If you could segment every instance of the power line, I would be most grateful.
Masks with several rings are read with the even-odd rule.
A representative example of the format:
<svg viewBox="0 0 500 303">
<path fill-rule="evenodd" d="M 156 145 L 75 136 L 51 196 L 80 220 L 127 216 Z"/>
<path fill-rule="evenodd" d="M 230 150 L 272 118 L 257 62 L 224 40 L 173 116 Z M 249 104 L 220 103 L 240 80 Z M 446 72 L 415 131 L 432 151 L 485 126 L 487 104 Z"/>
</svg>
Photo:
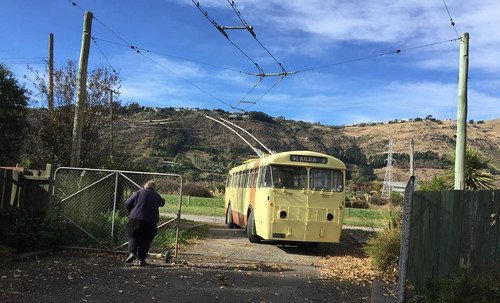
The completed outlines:
<svg viewBox="0 0 500 303">
<path fill-rule="evenodd" d="M 237 109 L 233 107 L 233 106 L 226 102 L 214 96 L 205 90 L 186 79 L 181 76 L 173 71 L 169 69 L 155 60 L 147 56 L 138 50 L 137 49 L 137 53 L 149 60 L 155 64 L 166 70 L 179 78 L 192 86 L 197 89 L 203 92 L 214 99 L 234 109 Z"/>
<path fill-rule="evenodd" d="M 21 64 L 42 65 L 47 63 L 48 61 L 48 57 L 20 57 L 18 58 L 11 57 L 7 58 L 0 58 L 0 62 L 11 65 Z"/>
<path fill-rule="evenodd" d="M 459 38 L 461 37 L 457 38 L 426 44 L 407 48 L 403 49 L 399 49 L 395 50 L 368 56 L 361 57 L 357 58 L 333 63 L 314 67 L 297 71 L 293 73 L 306 72 L 338 65 L 340 65 L 360 61 L 371 59 L 388 55 L 397 54 L 404 52 L 413 50 L 432 46 L 449 42 L 453 42 L 461 39 Z"/>
<path fill-rule="evenodd" d="M 174 55 L 169 54 L 162 52 L 148 49 L 144 48 L 116 42 L 103 39 L 96 37 L 92 37 L 92 39 L 101 41 L 113 44 L 122 46 L 136 50 L 145 51 L 145 52 L 157 54 L 163 56 L 177 59 L 194 63 L 209 66 L 215 68 L 231 71 L 240 73 L 245 74 L 254 75 L 254 74 L 240 70 L 235 69 L 226 67 L 204 62 L 194 60 Z"/>
<path fill-rule="evenodd" d="M 446 0 L 443 0 L 443 2 L 447 12 L 450 19 L 450 22 L 454 29 L 458 38 L 459 37 L 461 36 L 459 35 L 455 25 L 455 22 L 454 22 L 447 5 L 445 1 Z"/>
<path fill-rule="evenodd" d="M 241 29 L 247 29 L 268 54 L 276 61 L 281 68 L 283 72 L 266 74 L 255 61 L 231 40 L 225 30 L 233 28 L 219 26 L 213 19 L 209 17 L 207 12 L 200 6 L 199 2 L 192 0 L 192 1 L 209 21 L 243 54 L 257 67 L 258 73 L 245 72 L 240 70 L 222 67 L 212 64 L 200 62 L 159 52 L 137 47 L 132 45 L 119 35 L 107 26 L 101 21 L 94 17 L 97 21 L 124 43 L 119 43 L 91 37 L 96 43 L 96 39 L 115 44 L 125 46 L 135 51 L 152 62 L 158 65 L 209 96 L 214 99 L 234 109 L 241 111 L 245 110 L 235 107 L 224 101 L 218 98 L 186 79 L 147 56 L 142 52 L 148 52 L 201 64 L 259 77 L 257 82 L 244 96 L 238 103 L 248 103 L 252 104 L 247 109 L 255 104 L 259 101 L 275 87 L 278 85 L 285 76 L 302 72 L 312 71 L 318 69 L 359 61 L 366 60 L 378 57 L 404 52 L 448 42 L 460 40 L 459 38 L 448 40 L 391 51 L 374 55 L 362 57 L 310 68 L 291 72 L 287 72 L 280 63 L 262 44 L 256 37 L 253 27 L 249 26 L 241 16 L 233 1 L 227 0 L 242 23 L 244 27 Z M 265 77 L 273 77 L 273 75 L 280 78 L 255 101 L 246 101 L 244 100 L 260 83 Z M 84 10 L 73 2 L 68 0 L 73 5 L 84 11 Z M 99 47 L 97 47 L 106 60 L 110 63 Z M 111 64 L 110 65 L 114 72 L 115 71 Z"/>
</svg>

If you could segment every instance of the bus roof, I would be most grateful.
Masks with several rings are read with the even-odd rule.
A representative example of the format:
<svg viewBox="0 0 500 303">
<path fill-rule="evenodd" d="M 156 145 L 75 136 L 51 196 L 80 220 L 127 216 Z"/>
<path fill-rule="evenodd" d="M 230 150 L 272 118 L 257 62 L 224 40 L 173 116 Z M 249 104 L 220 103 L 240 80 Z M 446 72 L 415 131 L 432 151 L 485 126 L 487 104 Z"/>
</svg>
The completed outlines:
<svg viewBox="0 0 500 303">
<path fill-rule="evenodd" d="M 345 170 L 346 168 L 345 164 L 340 160 L 332 156 L 326 154 L 310 151 L 289 151 L 273 154 L 271 155 L 267 154 L 261 159 L 253 159 L 245 161 L 243 164 L 234 168 L 229 171 L 237 171 L 253 167 L 256 161 L 260 161 L 259 165 L 269 164 L 288 165 L 323 167 L 326 165 L 330 168 Z"/>
</svg>

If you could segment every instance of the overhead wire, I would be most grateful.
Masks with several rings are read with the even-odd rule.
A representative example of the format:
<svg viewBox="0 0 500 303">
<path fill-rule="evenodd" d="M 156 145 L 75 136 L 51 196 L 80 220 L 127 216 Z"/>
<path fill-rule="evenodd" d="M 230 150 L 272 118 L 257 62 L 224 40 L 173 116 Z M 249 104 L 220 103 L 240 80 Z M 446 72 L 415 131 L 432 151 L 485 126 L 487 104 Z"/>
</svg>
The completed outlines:
<svg viewBox="0 0 500 303">
<path fill-rule="evenodd" d="M 242 16 L 240 11 L 238 10 L 234 1 L 228 0 L 227 1 L 244 27 L 243 28 L 237 27 L 224 27 L 219 25 L 214 19 L 209 16 L 207 11 L 203 9 L 198 1 L 192 0 L 192 1 L 210 23 L 220 31 L 228 41 L 252 62 L 258 68 L 258 73 L 247 73 L 260 78 L 245 95 L 237 102 L 239 103 L 244 102 L 251 103 L 250 107 L 254 105 L 282 81 L 283 78 L 289 74 L 277 59 L 263 44 L 257 37 L 251 25 L 250 27 Z M 271 57 L 278 64 L 281 69 L 281 73 L 266 74 L 256 61 L 254 61 L 251 57 L 232 41 L 226 32 L 225 29 L 246 29 L 254 38 L 257 42 Z M 262 81 L 265 77 L 269 77 L 271 76 L 279 76 L 280 78 L 267 90 L 254 101 L 245 101 L 245 99 Z"/>
<path fill-rule="evenodd" d="M 281 68 L 284 75 L 288 74 L 287 73 L 285 69 L 282 65 L 276 58 L 261 42 L 257 37 L 253 29 L 253 27 L 249 26 L 248 25 L 244 19 L 242 18 L 241 13 L 237 8 L 235 2 L 231 0 L 227 0 L 227 1 L 231 6 L 238 17 L 244 26 L 251 34 L 258 43 L 274 60 L 280 67 Z"/>
<path fill-rule="evenodd" d="M 461 37 L 460 36 L 458 33 L 457 29 L 455 25 L 455 23 L 451 15 L 445 0 L 443 0 L 443 2 L 447 12 L 450 19 L 450 22 L 454 29 L 457 36 L 457 37 Z"/>
<path fill-rule="evenodd" d="M 440 44 L 457 41 L 462 38 L 455 38 L 453 39 L 445 40 L 437 42 L 411 47 L 381 53 L 373 55 L 356 58 L 343 61 L 335 62 L 330 64 L 322 65 L 301 70 L 295 71 L 295 73 L 299 73 L 311 71 L 324 68 L 350 63 L 358 61 L 361 61 L 375 58 L 394 54 L 398 54 L 404 52 L 411 51 L 417 49 L 428 47 Z"/>
<path fill-rule="evenodd" d="M 7 64 L 11 65 L 16 64 L 28 64 L 37 65 L 46 64 L 48 61 L 48 57 L 9 57 L 7 58 L 0 58 L 0 61 Z"/>
<path fill-rule="evenodd" d="M 240 73 L 245 74 L 251 74 L 251 73 L 244 71 L 226 67 L 213 64 L 194 60 L 178 56 L 165 53 L 158 51 L 148 49 L 136 46 L 133 46 L 128 44 L 120 43 L 103 39 L 96 37 L 92 37 L 92 39 L 93 39 L 101 41 L 108 43 L 122 46 L 134 49 L 135 50 L 145 51 L 145 52 L 157 54 L 162 56 L 167 57 L 173 58 L 198 64 L 209 66 L 215 68 L 231 71 Z"/>
<path fill-rule="evenodd" d="M 203 92 L 214 99 L 224 104 L 229 106 L 234 109 L 235 109 L 233 106 L 211 94 L 197 85 L 181 76 L 165 66 L 153 59 L 147 56 L 143 53 L 138 50 L 137 49 L 137 53 L 149 60 L 155 64 L 166 70 L 179 78 L 192 86 L 197 89 Z"/>
<path fill-rule="evenodd" d="M 241 17 L 241 13 L 237 9 L 233 1 L 227 0 L 244 26 L 245 26 L 261 46 L 278 64 L 282 68 L 282 73 L 265 74 L 262 69 L 255 60 L 254 60 L 232 41 L 222 27 L 217 24 L 215 20 L 208 16 L 208 14 L 200 5 L 198 1 L 191 0 L 212 25 L 216 27 L 228 40 L 235 47 L 257 67 L 259 73 L 253 73 L 219 66 L 207 63 L 200 62 L 184 58 L 142 48 L 137 47 L 132 45 L 98 19 L 94 17 L 97 21 L 124 43 L 122 44 L 93 37 L 94 40 L 100 40 L 129 47 L 147 59 L 173 74 L 192 86 L 206 94 L 212 98 L 234 109 L 241 111 L 245 110 L 235 107 L 215 96 L 169 69 L 155 60 L 145 55 L 142 51 L 157 54 L 182 60 L 190 61 L 196 63 L 246 74 L 259 77 L 258 81 L 245 95 L 246 98 L 265 77 L 276 76 L 281 77 L 254 102 L 247 102 L 252 103 L 248 108 L 254 105 L 275 87 L 279 84 L 284 77 L 288 75 L 306 72 L 354 62 L 371 59 L 388 55 L 396 54 L 417 49 L 433 46 L 439 44 L 460 40 L 460 37 L 452 39 L 396 50 L 357 58 L 314 67 L 290 72 L 287 72 L 282 65 L 263 45 L 257 38 L 252 27 L 247 24 L 245 20 Z M 456 32 L 458 36 L 455 25 L 447 7 L 446 2 L 443 0 L 444 3 Z M 80 6 L 70 0 L 67 0 L 74 6 L 84 11 Z M 109 64 L 109 60 L 104 56 L 106 60 Z M 103 52 L 99 47 L 101 54 Z"/>
<path fill-rule="evenodd" d="M 204 93 L 218 101 L 228 106 L 233 109 L 241 110 L 218 98 L 208 92 L 190 81 L 180 76 L 180 75 L 169 69 L 155 60 L 147 56 L 137 47 L 129 43 L 123 38 L 110 28 L 101 21 L 94 16 L 92 17 L 119 39 L 126 45 L 153 63 L 168 71 L 182 80 Z M 78 7 L 80 10 L 85 11 L 74 2 L 67 0 L 74 6 Z M 113 70 L 115 69 L 110 65 Z M 96 42 L 94 38 L 94 43 Z"/>
</svg>

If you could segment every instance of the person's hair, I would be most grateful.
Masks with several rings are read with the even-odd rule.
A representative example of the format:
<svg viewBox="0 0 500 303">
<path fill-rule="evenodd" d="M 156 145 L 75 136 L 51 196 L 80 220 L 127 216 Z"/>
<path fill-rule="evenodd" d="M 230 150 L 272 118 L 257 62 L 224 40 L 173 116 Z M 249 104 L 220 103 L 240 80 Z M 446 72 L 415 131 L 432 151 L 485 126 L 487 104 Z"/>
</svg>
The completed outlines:
<svg viewBox="0 0 500 303">
<path fill-rule="evenodd" d="M 154 191 L 156 191 L 156 186 L 157 188 L 156 182 L 152 180 L 151 180 L 147 182 L 146 182 L 144 186 L 145 189 L 150 189 Z"/>
</svg>

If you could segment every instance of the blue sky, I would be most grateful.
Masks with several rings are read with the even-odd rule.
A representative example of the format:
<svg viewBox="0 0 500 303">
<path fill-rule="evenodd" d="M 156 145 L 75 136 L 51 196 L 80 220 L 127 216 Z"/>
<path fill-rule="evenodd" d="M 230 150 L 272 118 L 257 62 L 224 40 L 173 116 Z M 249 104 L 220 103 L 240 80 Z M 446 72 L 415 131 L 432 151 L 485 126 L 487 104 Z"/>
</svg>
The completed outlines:
<svg viewBox="0 0 500 303">
<path fill-rule="evenodd" d="M 441 119 L 456 120 L 460 42 L 456 39 L 464 32 L 470 33 L 470 52 L 468 98 L 468 120 L 487 120 L 500 118 L 500 32 L 498 28 L 500 0 L 445 0 L 428 0 L 327 1 L 319 0 L 234 0 L 236 8 L 248 25 L 252 26 L 258 41 L 246 30 L 225 30 L 231 40 L 226 39 L 207 19 L 191 0 L 113 1 L 75 0 L 76 6 L 67 0 L 27 1 L 3 1 L 0 13 L 0 61 L 6 64 L 23 84 L 23 76 L 34 77 L 26 67 L 27 63 L 43 72 L 48 54 L 48 34 L 54 33 L 54 54 L 56 67 L 62 66 L 69 60 L 79 61 L 84 10 L 93 12 L 92 36 L 96 40 L 91 44 L 89 67 L 110 66 L 118 72 L 122 83 L 119 99 L 124 105 L 133 101 L 145 106 L 166 107 L 192 107 L 240 112 L 240 110 L 261 111 L 271 116 L 330 125 L 337 125 L 431 116 Z M 241 22 L 227 0 L 198 0 L 201 8 L 220 26 L 242 26 Z M 288 74 L 273 88 L 279 77 L 269 76 L 259 81 L 257 64 L 266 75 L 283 72 L 278 61 Z M 130 45 L 141 48 L 140 55 Z M 455 28 L 450 23 L 450 15 L 455 23 Z M 241 100 L 255 103 L 237 103 Z"/>
</svg>

